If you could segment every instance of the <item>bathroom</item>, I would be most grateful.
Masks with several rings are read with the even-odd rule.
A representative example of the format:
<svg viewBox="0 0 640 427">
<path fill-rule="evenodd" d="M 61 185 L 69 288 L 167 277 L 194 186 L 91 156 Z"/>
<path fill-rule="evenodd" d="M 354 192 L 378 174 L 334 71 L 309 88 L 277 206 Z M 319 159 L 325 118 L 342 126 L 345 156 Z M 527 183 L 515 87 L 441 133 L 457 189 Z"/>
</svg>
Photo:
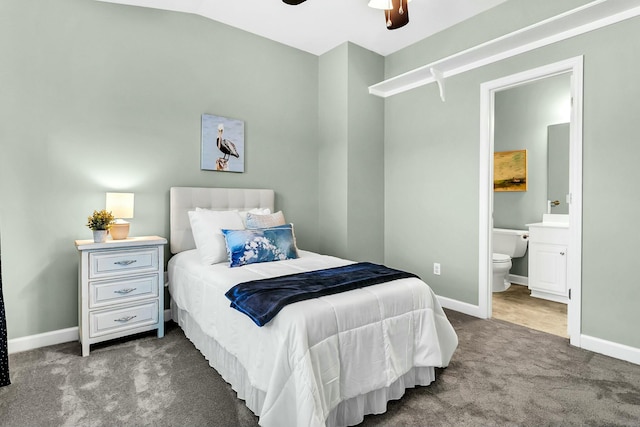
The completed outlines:
<svg viewBox="0 0 640 427">
<path fill-rule="evenodd" d="M 521 236 L 515 237 L 523 240 L 526 248 L 529 235 L 529 224 L 540 224 L 543 214 L 566 215 L 570 212 L 565 196 L 569 193 L 569 126 L 571 107 L 571 74 L 564 73 L 496 92 L 494 107 L 494 153 L 526 150 L 526 186 L 520 185 L 513 191 L 495 191 L 493 203 L 493 229 L 522 230 Z M 501 269 L 508 272 L 506 284 L 494 286 L 493 300 L 493 317 L 566 337 L 566 301 L 561 298 L 550 298 L 546 295 L 530 296 L 529 283 L 529 250 L 519 252 L 511 261 L 511 269 L 505 270 L 504 262 Z M 497 240 L 494 233 L 494 253 Z"/>
</svg>

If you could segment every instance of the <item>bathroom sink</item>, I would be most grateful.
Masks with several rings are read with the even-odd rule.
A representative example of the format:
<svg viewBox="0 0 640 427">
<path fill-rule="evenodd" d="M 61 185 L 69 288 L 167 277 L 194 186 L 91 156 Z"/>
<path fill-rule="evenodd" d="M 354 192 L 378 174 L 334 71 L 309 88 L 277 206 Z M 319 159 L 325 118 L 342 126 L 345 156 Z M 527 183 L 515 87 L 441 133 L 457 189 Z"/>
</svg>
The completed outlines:
<svg viewBox="0 0 640 427">
<path fill-rule="evenodd" d="M 558 223 L 569 224 L 569 215 L 567 214 L 543 214 L 543 223 Z"/>
<path fill-rule="evenodd" d="M 564 228 L 569 228 L 569 214 L 543 214 L 543 218 L 542 222 L 529 224 L 525 224 L 528 226 L 541 227 Z"/>
</svg>

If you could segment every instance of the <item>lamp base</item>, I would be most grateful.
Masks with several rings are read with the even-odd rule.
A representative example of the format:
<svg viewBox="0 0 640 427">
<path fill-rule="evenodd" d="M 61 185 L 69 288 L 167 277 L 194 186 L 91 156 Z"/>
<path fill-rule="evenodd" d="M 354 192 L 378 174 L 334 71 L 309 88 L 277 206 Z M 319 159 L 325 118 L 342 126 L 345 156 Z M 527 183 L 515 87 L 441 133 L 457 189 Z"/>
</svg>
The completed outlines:
<svg viewBox="0 0 640 427">
<path fill-rule="evenodd" d="M 129 233 L 130 225 L 128 222 L 123 222 L 121 223 L 116 223 L 112 224 L 110 230 L 110 234 L 113 240 L 122 240 L 127 238 Z"/>
</svg>

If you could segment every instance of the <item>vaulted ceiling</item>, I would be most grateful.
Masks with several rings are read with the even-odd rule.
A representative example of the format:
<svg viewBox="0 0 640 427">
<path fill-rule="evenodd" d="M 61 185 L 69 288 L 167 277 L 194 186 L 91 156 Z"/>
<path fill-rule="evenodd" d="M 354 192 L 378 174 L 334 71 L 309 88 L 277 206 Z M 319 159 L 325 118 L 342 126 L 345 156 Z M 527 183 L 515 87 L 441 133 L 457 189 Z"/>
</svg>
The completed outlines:
<svg viewBox="0 0 640 427">
<path fill-rule="evenodd" d="M 413 0 L 408 5 L 410 21 L 408 25 L 395 30 L 386 30 L 383 11 L 367 7 L 368 0 L 308 0 L 296 6 L 288 5 L 279 0 L 98 0 L 108 2 L 197 14 L 314 54 L 320 55 L 345 42 L 349 41 L 385 56 L 506 1 L 502 0 Z"/>
</svg>

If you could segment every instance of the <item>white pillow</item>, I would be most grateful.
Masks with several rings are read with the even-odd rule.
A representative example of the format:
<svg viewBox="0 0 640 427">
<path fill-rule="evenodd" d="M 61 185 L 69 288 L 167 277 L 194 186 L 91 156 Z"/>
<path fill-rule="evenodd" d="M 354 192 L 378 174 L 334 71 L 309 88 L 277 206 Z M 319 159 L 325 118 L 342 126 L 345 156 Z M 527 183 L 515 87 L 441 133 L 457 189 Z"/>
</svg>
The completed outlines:
<svg viewBox="0 0 640 427">
<path fill-rule="evenodd" d="M 245 228 L 241 217 L 238 211 L 215 211 L 197 208 L 196 211 L 188 211 L 192 231 L 197 250 L 204 264 L 213 264 L 228 261 L 226 246 L 224 237 L 220 229 L 241 230 Z"/>
<path fill-rule="evenodd" d="M 246 221 L 246 228 L 250 229 L 267 228 L 274 227 L 286 224 L 286 222 L 282 211 L 279 211 L 273 214 L 264 214 L 260 215 L 258 214 L 248 213 Z"/>
<path fill-rule="evenodd" d="M 270 209 L 268 208 L 256 208 L 246 211 L 239 211 L 239 213 L 241 217 L 246 229 L 246 222 L 247 216 L 250 212 L 252 214 L 263 215 L 267 215 L 271 213 Z"/>
</svg>

